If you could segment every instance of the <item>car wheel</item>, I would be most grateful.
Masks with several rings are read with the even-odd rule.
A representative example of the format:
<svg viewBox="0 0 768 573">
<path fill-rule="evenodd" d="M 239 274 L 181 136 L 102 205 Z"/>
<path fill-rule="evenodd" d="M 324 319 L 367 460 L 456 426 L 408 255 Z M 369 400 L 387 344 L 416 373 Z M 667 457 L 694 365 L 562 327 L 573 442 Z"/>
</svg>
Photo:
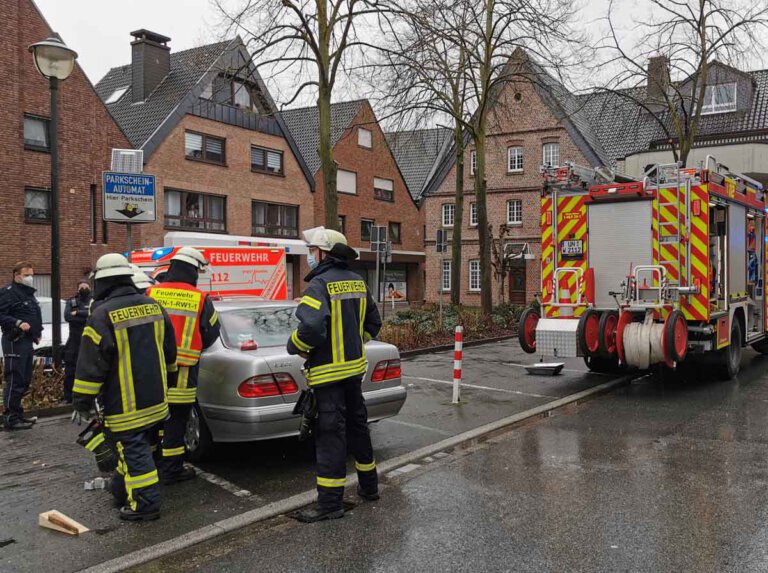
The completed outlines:
<svg viewBox="0 0 768 573">
<path fill-rule="evenodd" d="M 195 403 L 190 413 L 185 434 L 186 458 L 192 462 L 196 462 L 204 460 L 211 453 L 213 445 L 212 436 L 203 416 L 199 405 Z"/>
</svg>

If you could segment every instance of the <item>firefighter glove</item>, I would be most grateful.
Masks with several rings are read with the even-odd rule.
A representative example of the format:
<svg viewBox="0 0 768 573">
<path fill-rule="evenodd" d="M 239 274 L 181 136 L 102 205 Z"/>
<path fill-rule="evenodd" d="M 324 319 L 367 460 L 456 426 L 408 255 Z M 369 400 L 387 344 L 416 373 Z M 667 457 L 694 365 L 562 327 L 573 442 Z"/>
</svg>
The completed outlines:
<svg viewBox="0 0 768 573">
<path fill-rule="evenodd" d="M 84 422 L 88 423 L 93 419 L 94 415 L 90 408 L 87 408 L 82 405 L 78 405 L 74 410 L 71 417 L 71 422 L 76 423 L 79 427 Z"/>
</svg>

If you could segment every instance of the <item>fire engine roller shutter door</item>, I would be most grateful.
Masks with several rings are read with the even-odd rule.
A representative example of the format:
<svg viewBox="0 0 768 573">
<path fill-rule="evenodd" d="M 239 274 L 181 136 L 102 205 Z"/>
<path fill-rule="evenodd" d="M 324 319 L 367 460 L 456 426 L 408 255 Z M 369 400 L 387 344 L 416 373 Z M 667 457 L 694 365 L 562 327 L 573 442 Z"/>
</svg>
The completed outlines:
<svg viewBox="0 0 768 573">
<path fill-rule="evenodd" d="M 603 204 L 593 203 L 588 205 L 588 266 L 594 268 L 595 282 L 595 301 L 597 307 L 612 308 L 616 306 L 615 301 L 608 293 L 612 291 L 622 291 L 621 285 L 629 273 L 630 265 L 652 265 L 652 204 L 650 200 Z"/>
<path fill-rule="evenodd" d="M 746 249 L 746 208 L 740 205 L 729 203 L 728 210 L 727 242 L 728 246 L 728 295 L 744 296 L 746 292 L 746 272 L 747 268 Z"/>
</svg>

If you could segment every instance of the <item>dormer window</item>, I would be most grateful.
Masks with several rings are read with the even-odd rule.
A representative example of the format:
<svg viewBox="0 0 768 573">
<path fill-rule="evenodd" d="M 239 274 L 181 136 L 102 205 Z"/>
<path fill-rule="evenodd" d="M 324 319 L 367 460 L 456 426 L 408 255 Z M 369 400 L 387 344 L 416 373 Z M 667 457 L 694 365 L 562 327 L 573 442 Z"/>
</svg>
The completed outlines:
<svg viewBox="0 0 768 573">
<path fill-rule="evenodd" d="M 200 98 L 209 100 L 213 99 L 213 82 L 211 81 L 206 84 L 202 91 L 200 95 Z"/>
<path fill-rule="evenodd" d="M 719 84 L 706 87 L 702 109 L 702 115 L 732 112 L 737 110 L 737 82 L 732 83 Z"/>
<path fill-rule="evenodd" d="M 250 110 L 252 109 L 252 104 L 251 91 L 249 86 L 243 82 L 236 80 L 232 80 L 232 105 Z"/>
</svg>

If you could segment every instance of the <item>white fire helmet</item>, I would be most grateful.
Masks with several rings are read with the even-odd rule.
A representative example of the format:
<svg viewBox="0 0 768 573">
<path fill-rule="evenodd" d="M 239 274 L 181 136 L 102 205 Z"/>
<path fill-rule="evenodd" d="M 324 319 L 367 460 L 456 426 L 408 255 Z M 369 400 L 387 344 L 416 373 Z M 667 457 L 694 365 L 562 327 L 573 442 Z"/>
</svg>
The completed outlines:
<svg viewBox="0 0 768 573">
<path fill-rule="evenodd" d="M 142 290 L 146 289 L 153 285 L 152 280 L 136 265 L 131 265 L 133 271 L 132 280 L 137 289 Z"/>
<path fill-rule="evenodd" d="M 329 252 L 336 244 L 340 243 L 344 245 L 348 244 L 345 236 L 339 232 L 321 226 L 309 229 L 303 232 L 303 237 L 309 247 L 316 247 L 323 251 Z"/>
<path fill-rule="evenodd" d="M 123 276 L 132 276 L 134 271 L 125 256 L 118 253 L 109 253 L 102 256 L 97 260 L 94 272 L 94 279 L 98 280 L 110 277 Z"/>
<path fill-rule="evenodd" d="M 178 260 L 192 265 L 199 269 L 202 269 L 209 264 L 209 262 L 200 251 L 192 247 L 185 246 L 180 248 L 170 260 Z"/>
</svg>

